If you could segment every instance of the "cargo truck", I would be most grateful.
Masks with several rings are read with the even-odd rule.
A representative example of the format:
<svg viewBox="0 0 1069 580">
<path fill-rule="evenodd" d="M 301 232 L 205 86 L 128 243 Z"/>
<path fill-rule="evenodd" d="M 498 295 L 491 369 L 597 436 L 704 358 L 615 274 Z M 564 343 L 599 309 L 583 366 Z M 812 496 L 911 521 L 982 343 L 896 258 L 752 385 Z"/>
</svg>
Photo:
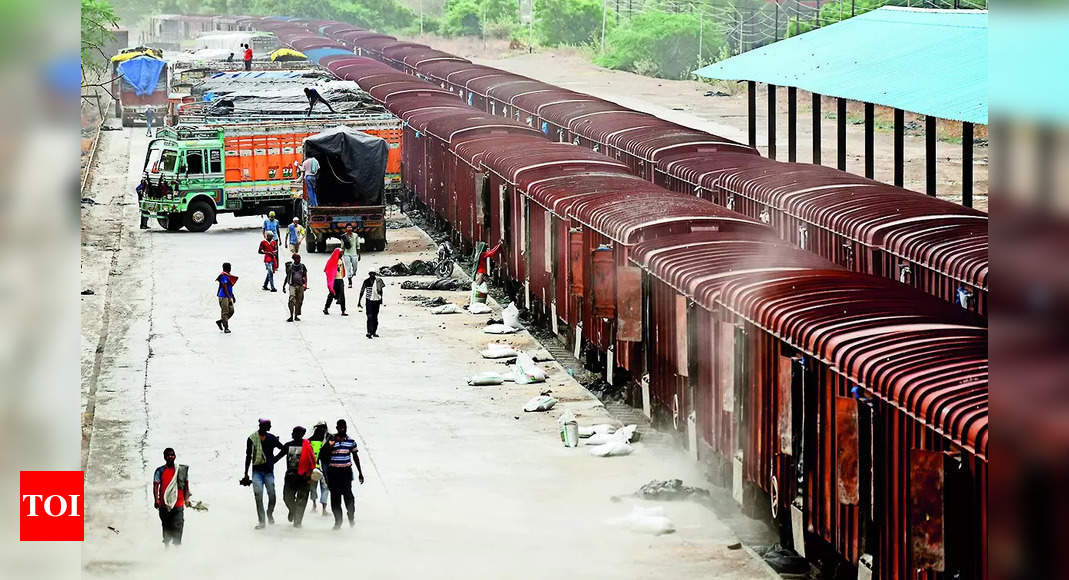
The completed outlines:
<svg viewBox="0 0 1069 580">
<path fill-rule="evenodd" d="M 304 140 L 304 155 L 318 160 L 320 168 L 316 178 L 316 203 L 307 205 L 306 246 L 308 252 L 324 252 L 329 238 L 340 238 L 349 225 L 364 241 L 364 248 L 371 251 L 382 251 L 386 245 L 384 182 L 388 148 L 384 139 L 343 126 L 329 129 Z"/>
<path fill-rule="evenodd" d="M 202 232 L 210 229 L 219 213 L 231 213 L 240 216 L 265 214 L 274 210 L 282 224 L 297 216 L 308 227 L 309 217 L 302 183 L 297 180 L 299 163 L 303 160 L 303 143 L 306 138 L 341 123 L 358 128 L 363 132 L 384 138 L 388 144 L 400 142 L 401 122 L 387 113 L 344 120 L 324 119 L 263 123 L 219 122 L 159 129 L 149 145 L 143 167 L 144 194 L 139 209 L 167 229 L 175 232 L 184 227 L 189 231 Z M 387 168 L 392 163 L 399 179 L 400 168 L 399 149 L 388 147 Z M 381 209 L 373 208 L 361 215 L 381 215 Z M 378 232 L 368 218 L 368 235 Z M 383 226 L 382 235 L 367 239 L 385 239 Z M 350 214 L 358 208 L 345 208 Z"/>
<path fill-rule="evenodd" d="M 168 113 L 169 101 L 169 81 L 168 68 L 162 57 L 162 51 L 152 48 L 138 47 L 124 50 L 112 58 L 112 94 L 115 99 L 115 114 L 121 118 L 123 126 L 131 126 L 136 122 L 145 122 L 147 111 L 152 110 L 156 125 L 162 125 Z"/>
</svg>

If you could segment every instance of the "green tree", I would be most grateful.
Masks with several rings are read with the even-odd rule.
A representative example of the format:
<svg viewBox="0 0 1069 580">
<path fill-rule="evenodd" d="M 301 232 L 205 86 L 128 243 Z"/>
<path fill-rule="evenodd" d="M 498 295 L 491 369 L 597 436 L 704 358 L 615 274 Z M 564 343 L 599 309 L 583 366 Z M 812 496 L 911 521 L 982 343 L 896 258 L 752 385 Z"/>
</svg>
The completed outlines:
<svg viewBox="0 0 1069 580">
<path fill-rule="evenodd" d="M 540 43 L 551 46 L 588 44 L 598 38 L 601 29 L 602 11 L 601 1 L 595 0 L 534 0 L 535 25 Z"/>
<path fill-rule="evenodd" d="M 699 62 L 699 18 L 697 14 L 649 11 L 637 15 L 625 24 L 613 30 L 606 38 L 606 52 L 596 59 L 597 63 L 608 68 L 625 70 L 651 76 L 677 79 L 686 77 L 698 66 L 720 54 L 725 43 L 723 34 L 706 26 L 701 37 L 701 52 L 703 62 Z"/>
<path fill-rule="evenodd" d="M 103 53 L 104 46 L 114 38 L 112 30 L 116 28 L 119 20 L 112 7 L 107 0 L 81 0 L 81 60 L 83 71 L 83 85 L 86 71 L 99 74 L 107 69 L 108 56 Z"/>
</svg>

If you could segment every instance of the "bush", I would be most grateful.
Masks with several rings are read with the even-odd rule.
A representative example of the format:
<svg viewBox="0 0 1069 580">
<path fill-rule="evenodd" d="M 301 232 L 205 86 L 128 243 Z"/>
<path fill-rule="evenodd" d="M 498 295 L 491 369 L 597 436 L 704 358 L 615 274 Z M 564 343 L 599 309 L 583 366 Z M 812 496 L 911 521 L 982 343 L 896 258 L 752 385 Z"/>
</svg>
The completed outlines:
<svg viewBox="0 0 1069 580">
<path fill-rule="evenodd" d="M 518 22 L 518 8 L 515 0 L 449 0 L 445 6 L 441 25 L 438 31 L 445 36 L 482 36 L 484 27 L 483 18 L 485 13 L 487 37 L 508 38 Z"/>
<path fill-rule="evenodd" d="M 698 15 L 649 11 L 634 17 L 630 21 L 608 34 L 605 53 L 595 60 L 599 65 L 614 69 L 625 70 L 651 76 L 676 79 L 689 77 L 691 71 L 722 53 L 725 41 L 722 35 L 706 26 L 702 40 L 702 63 L 698 59 L 699 20 Z"/>
<path fill-rule="evenodd" d="M 602 12 L 601 2 L 597 0 L 535 0 L 534 10 L 535 18 L 535 26 L 540 42 L 547 46 L 576 45 L 587 44 L 599 38 L 601 28 Z"/>
</svg>

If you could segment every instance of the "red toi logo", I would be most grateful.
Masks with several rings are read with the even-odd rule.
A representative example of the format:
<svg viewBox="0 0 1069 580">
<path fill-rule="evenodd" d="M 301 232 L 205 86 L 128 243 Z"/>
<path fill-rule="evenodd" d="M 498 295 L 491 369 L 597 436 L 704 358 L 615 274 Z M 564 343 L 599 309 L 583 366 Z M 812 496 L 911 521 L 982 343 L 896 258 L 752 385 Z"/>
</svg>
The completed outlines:
<svg viewBox="0 0 1069 580">
<path fill-rule="evenodd" d="M 84 541 L 84 476 L 82 471 L 20 471 L 20 541 Z"/>
</svg>

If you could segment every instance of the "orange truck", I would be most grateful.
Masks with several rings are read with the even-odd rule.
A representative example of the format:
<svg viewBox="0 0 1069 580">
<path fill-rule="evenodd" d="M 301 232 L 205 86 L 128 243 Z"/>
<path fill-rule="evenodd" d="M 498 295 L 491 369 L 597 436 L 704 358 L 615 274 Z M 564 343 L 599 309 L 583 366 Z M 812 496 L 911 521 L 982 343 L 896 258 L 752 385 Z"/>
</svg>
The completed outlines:
<svg viewBox="0 0 1069 580">
<path fill-rule="evenodd" d="M 305 138 L 337 126 L 344 126 L 385 139 L 388 149 L 384 186 L 386 190 L 400 188 L 400 157 L 401 121 L 387 113 L 368 113 L 336 118 L 285 119 L 280 118 L 262 119 L 210 117 L 195 125 L 183 124 L 189 120 L 180 118 L 181 125 L 160 129 L 149 145 L 144 164 L 141 211 L 169 230 L 205 231 L 215 224 L 218 213 L 233 213 L 239 216 L 264 214 L 275 210 L 283 224 L 296 216 L 308 227 L 309 211 L 302 185 L 296 180 Z M 362 220 L 361 234 L 365 239 L 385 242 L 385 225 L 382 205 L 374 208 L 344 208 L 347 214 L 367 213 L 369 218 Z"/>
</svg>

